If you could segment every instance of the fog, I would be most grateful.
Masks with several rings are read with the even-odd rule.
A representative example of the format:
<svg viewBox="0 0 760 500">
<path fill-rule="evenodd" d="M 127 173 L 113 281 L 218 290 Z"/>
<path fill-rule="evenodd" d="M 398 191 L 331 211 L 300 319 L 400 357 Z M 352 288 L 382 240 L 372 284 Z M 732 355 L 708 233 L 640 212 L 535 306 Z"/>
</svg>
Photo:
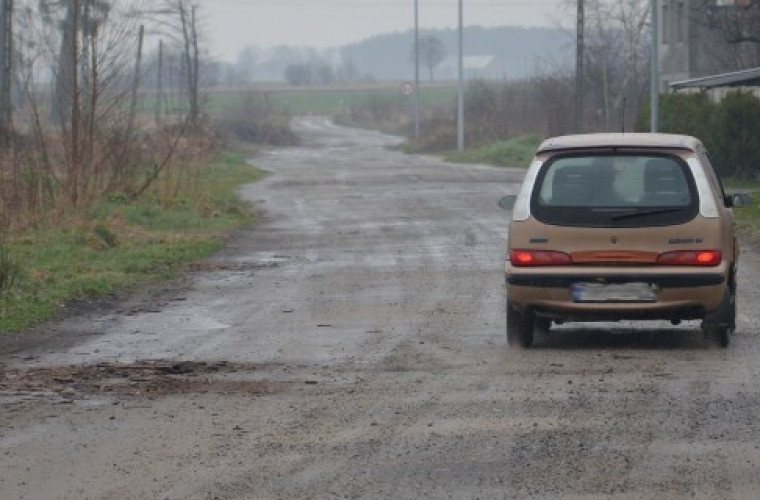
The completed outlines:
<svg viewBox="0 0 760 500">
<path fill-rule="evenodd" d="M 245 46 L 271 47 L 279 45 L 305 46 L 323 49 L 359 41 L 377 34 L 409 30 L 414 24 L 414 0 L 200 0 L 202 11 L 210 45 L 215 56 L 232 62 Z M 488 26 L 556 26 L 560 24 L 562 0 L 465 0 L 465 24 Z M 455 27 L 458 22 L 458 2 L 454 0 L 419 0 L 420 28 L 440 28 Z"/>
</svg>

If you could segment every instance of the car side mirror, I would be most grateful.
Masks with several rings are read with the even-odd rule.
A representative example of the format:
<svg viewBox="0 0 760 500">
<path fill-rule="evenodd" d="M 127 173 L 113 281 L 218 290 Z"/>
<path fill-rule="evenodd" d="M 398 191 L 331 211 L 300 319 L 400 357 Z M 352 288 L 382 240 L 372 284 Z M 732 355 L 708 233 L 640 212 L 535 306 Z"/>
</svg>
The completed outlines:
<svg viewBox="0 0 760 500">
<path fill-rule="evenodd" d="M 498 202 L 498 206 L 505 210 L 510 210 L 514 207 L 517 197 L 516 195 L 508 195 L 501 198 Z"/>
<path fill-rule="evenodd" d="M 726 206 L 730 208 L 733 207 L 746 207 L 751 205 L 753 200 L 751 195 L 748 193 L 734 193 L 725 197 Z"/>
</svg>

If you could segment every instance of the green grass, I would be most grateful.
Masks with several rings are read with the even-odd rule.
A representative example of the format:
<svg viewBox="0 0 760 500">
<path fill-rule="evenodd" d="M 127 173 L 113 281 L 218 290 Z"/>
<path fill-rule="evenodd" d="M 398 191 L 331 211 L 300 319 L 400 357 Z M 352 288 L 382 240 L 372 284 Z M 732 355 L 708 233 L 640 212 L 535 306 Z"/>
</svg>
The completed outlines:
<svg viewBox="0 0 760 500">
<path fill-rule="evenodd" d="M 523 168 L 527 168 L 541 141 L 537 136 L 522 136 L 505 141 L 489 143 L 479 147 L 466 150 L 462 152 L 454 152 L 446 155 L 446 160 L 457 163 L 483 163 L 500 166 Z"/>
<path fill-rule="evenodd" d="M 225 236 L 235 229 L 253 222 L 254 215 L 248 206 L 237 198 L 236 191 L 240 185 L 261 179 L 263 173 L 248 165 L 240 157 L 225 154 L 203 171 L 197 182 L 203 188 L 192 195 L 186 191 L 175 198 L 167 200 L 154 195 L 135 202 L 127 202 L 125 198 L 115 197 L 94 208 L 88 216 L 62 227 L 41 229 L 6 237 L 0 253 L 0 332 L 17 332 L 54 317 L 66 301 L 105 295 L 140 285 L 176 277 L 189 264 L 209 256 L 222 247 Z"/>
<path fill-rule="evenodd" d="M 227 90 L 210 89 L 204 97 L 205 110 L 216 117 L 224 115 L 226 111 L 238 109 L 251 93 L 268 98 L 271 104 L 295 116 L 312 114 L 333 115 L 340 113 L 352 107 L 362 107 L 376 99 L 388 100 L 411 108 L 413 104 L 413 98 L 400 95 L 400 82 L 371 85 L 360 84 L 329 87 L 291 87 L 284 84 L 280 87 L 263 89 Z M 428 86 L 423 82 L 420 94 L 420 105 L 427 106 L 456 105 L 457 87 L 442 85 Z M 149 94 L 140 99 L 138 110 L 146 119 L 152 118 L 156 110 L 157 102 L 156 97 Z M 164 114 L 187 113 L 189 109 L 187 101 L 176 97 L 162 106 L 170 109 L 163 109 Z"/>
<path fill-rule="evenodd" d="M 730 192 L 734 191 L 741 192 L 751 192 L 753 197 L 753 202 L 751 206 L 747 207 L 738 207 L 733 210 L 738 224 L 745 234 L 749 234 L 752 240 L 757 243 L 760 243 L 760 180 L 745 180 L 729 178 L 730 179 L 724 179 L 725 189 Z"/>
</svg>

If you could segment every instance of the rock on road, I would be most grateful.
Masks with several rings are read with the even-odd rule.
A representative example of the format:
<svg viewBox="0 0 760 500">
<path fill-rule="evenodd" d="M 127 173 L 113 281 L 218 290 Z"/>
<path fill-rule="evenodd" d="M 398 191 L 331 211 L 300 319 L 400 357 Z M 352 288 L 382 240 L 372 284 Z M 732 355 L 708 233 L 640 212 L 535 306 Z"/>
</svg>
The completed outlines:
<svg viewBox="0 0 760 500">
<path fill-rule="evenodd" d="M 495 203 L 503 194 L 516 192 L 523 171 L 447 164 L 433 157 L 408 156 L 390 149 L 399 140 L 382 134 L 338 127 L 321 118 L 306 118 L 295 123 L 305 142 L 301 147 L 263 151 L 254 162 L 273 174 L 240 192 L 264 213 L 264 224 L 236 235 L 226 249 L 179 281 L 118 304 L 43 327 L 34 346 L 0 353 L 0 499 L 83 499 L 476 498 L 755 499 L 760 495 L 760 400 L 757 325 L 760 318 L 760 258 L 746 247 L 741 262 L 738 329 L 726 351 L 704 345 L 697 323 L 567 325 L 538 336 L 536 349 L 521 351 L 505 347 L 503 269 L 507 216 Z"/>
</svg>

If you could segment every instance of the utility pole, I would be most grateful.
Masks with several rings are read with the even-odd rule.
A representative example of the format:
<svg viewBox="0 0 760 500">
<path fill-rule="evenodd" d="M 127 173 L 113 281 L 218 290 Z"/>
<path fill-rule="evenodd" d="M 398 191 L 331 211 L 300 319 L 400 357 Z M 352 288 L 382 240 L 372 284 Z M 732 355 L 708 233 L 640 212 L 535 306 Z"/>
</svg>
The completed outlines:
<svg viewBox="0 0 760 500">
<path fill-rule="evenodd" d="M 163 109 L 163 83 L 164 61 L 164 44 L 163 40 L 159 40 L 158 59 L 157 74 L 156 91 L 155 122 L 156 128 L 159 129 L 161 125 Z"/>
<path fill-rule="evenodd" d="M 577 28 L 576 55 L 575 110 L 575 132 L 579 133 L 583 132 L 583 110 L 584 104 L 585 82 L 584 74 L 585 70 L 584 60 L 585 56 L 585 23 L 584 0 L 577 0 Z"/>
<path fill-rule="evenodd" d="M 145 29 L 144 25 L 141 25 L 138 34 L 138 45 L 133 79 L 132 88 L 132 93 L 130 106 L 129 125 L 128 124 L 130 136 L 134 129 L 137 113 L 138 95 L 139 85 L 141 77 L 142 66 L 143 46 L 145 33 Z"/>
<path fill-rule="evenodd" d="M 193 105 L 195 110 L 194 115 L 195 117 L 193 122 L 196 126 L 200 113 L 200 99 L 199 95 L 200 75 L 199 45 L 198 40 L 198 29 L 196 21 L 196 12 L 197 6 L 193 4 L 191 11 L 192 30 L 193 38 L 193 86 L 192 93 Z"/>
<path fill-rule="evenodd" d="M 652 0 L 651 11 L 652 37 L 651 62 L 651 76 L 650 119 L 650 131 L 654 133 L 659 131 L 659 95 L 660 91 L 659 74 L 659 4 L 658 0 Z"/>
<path fill-rule="evenodd" d="M 196 6 L 191 4 L 189 12 L 184 0 L 181 0 L 177 3 L 179 12 L 181 24 L 184 48 L 184 62 L 187 74 L 186 73 L 190 114 L 189 119 L 192 126 L 197 128 L 199 117 L 198 82 L 198 71 L 197 34 L 195 22 L 195 16 Z"/>
<path fill-rule="evenodd" d="M 420 55 L 419 32 L 419 0 L 415 0 L 414 11 L 415 34 L 414 49 L 415 80 L 414 95 L 414 136 L 415 140 L 418 140 L 420 136 Z"/>
<path fill-rule="evenodd" d="M 458 77 L 458 150 L 463 151 L 465 147 L 464 106 L 464 47 L 463 22 L 464 18 L 463 11 L 463 0 L 459 0 L 459 32 Z"/>
</svg>

